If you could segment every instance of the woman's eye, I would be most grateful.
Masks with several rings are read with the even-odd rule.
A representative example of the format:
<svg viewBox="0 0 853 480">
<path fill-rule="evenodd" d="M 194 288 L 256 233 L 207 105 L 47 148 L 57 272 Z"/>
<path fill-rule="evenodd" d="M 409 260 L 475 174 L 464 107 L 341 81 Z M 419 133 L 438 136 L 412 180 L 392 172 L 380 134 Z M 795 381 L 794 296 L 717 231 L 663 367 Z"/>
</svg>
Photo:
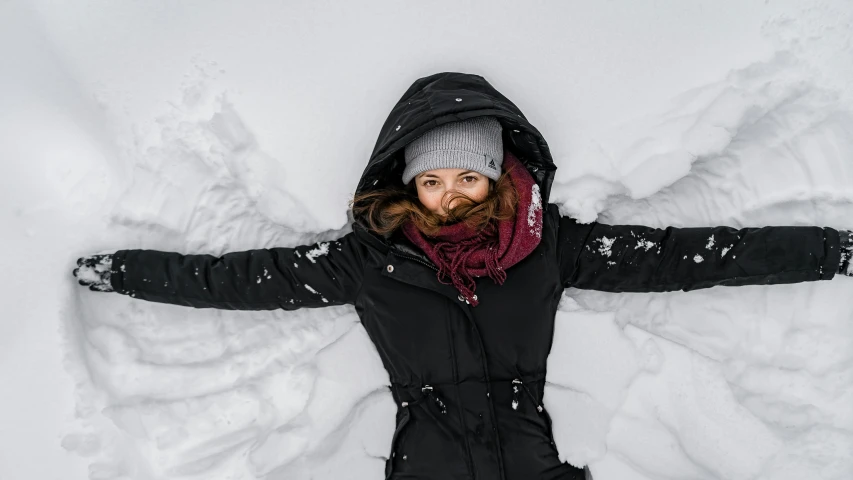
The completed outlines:
<svg viewBox="0 0 853 480">
<path fill-rule="evenodd" d="M 462 178 L 465 183 L 471 183 L 477 180 L 477 177 L 473 176 L 466 176 Z"/>
<path fill-rule="evenodd" d="M 426 180 L 423 184 L 424 186 L 431 187 L 436 185 L 438 183 L 434 180 Z"/>
</svg>

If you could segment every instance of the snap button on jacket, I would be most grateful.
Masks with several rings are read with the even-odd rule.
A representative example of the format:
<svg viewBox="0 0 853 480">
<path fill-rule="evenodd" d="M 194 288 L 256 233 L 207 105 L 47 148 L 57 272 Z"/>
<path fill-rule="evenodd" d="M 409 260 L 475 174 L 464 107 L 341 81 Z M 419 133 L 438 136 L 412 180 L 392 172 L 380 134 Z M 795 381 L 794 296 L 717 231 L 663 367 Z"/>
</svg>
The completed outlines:
<svg viewBox="0 0 853 480">
<path fill-rule="evenodd" d="M 529 256 L 509 269 L 502 287 L 487 278 L 477 278 L 478 307 L 473 307 L 451 286 L 438 283 L 434 264 L 400 233 L 384 238 L 367 231 L 361 218 L 355 218 L 352 232 L 333 242 L 234 252 L 217 257 L 145 250 L 119 250 L 113 257 L 111 284 L 115 291 L 142 299 L 202 308 L 287 310 L 353 304 L 389 375 L 390 390 L 397 407 L 396 424 L 384 471 L 385 479 L 430 480 L 563 480 L 584 478 L 581 470 L 559 460 L 544 396 L 547 358 L 551 347 L 557 306 L 565 287 L 620 292 L 654 292 L 752 284 L 789 283 L 833 278 L 840 260 L 838 231 L 822 227 L 704 228 L 653 228 L 635 225 L 580 224 L 547 202 L 556 168 L 546 141 L 516 106 L 479 75 L 445 72 L 418 79 L 397 102 L 384 124 L 356 191 L 360 193 L 401 181 L 403 146 L 437 125 L 482 115 L 496 116 L 502 124 L 504 144 L 523 162 L 540 187 L 544 208 L 542 242 Z"/>
</svg>

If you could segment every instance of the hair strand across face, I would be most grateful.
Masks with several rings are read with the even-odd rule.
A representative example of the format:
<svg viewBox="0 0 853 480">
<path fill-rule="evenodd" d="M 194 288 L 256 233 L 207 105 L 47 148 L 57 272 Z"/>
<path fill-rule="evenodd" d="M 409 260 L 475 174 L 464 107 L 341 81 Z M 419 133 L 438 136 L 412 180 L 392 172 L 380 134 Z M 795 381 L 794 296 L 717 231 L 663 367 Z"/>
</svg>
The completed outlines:
<svg viewBox="0 0 853 480">
<path fill-rule="evenodd" d="M 513 219 L 518 202 L 518 195 L 506 169 L 497 180 L 493 181 L 489 192 L 484 200 L 478 203 L 466 195 L 456 192 L 447 195 L 442 203 L 448 215 L 442 216 L 432 212 L 423 206 L 418 199 L 414 184 L 383 189 L 356 195 L 351 204 L 355 217 L 364 217 L 370 230 L 386 237 L 410 221 L 426 235 L 436 235 L 442 226 L 464 221 L 469 227 L 479 231 L 492 222 Z M 447 208 L 455 198 L 456 203 L 452 209 Z"/>
</svg>

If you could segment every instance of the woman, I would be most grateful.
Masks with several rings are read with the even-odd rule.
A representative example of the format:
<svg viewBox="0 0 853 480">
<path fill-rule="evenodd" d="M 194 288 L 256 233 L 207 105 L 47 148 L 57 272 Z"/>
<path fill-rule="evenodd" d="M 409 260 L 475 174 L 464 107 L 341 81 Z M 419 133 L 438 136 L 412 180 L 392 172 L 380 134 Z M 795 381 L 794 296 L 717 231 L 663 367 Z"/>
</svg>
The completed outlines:
<svg viewBox="0 0 853 480">
<path fill-rule="evenodd" d="M 516 106 L 478 75 L 445 72 L 419 79 L 406 91 L 386 121 L 355 194 L 353 231 L 337 240 L 313 245 L 229 253 L 219 257 L 131 249 L 80 259 L 74 274 L 94 291 L 114 291 L 147 300 L 202 308 L 247 309 L 292 309 L 352 303 L 388 371 L 398 412 L 385 478 L 523 480 L 584 478 L 584 472 L 559 461 L 548 414 L 543 405 L 546 362 L 552 342 L 555 312 L 565 287 L 620 292 L 654 292 L 752 284 L 773 284 L 832 279 L 836 272 L 850 273 L 851 232 L 819 227 L 710 228 L 652 228 L 628 225 L 580 224 L 547 202 L 555 169 L 546 141 Z"/>
</svg>

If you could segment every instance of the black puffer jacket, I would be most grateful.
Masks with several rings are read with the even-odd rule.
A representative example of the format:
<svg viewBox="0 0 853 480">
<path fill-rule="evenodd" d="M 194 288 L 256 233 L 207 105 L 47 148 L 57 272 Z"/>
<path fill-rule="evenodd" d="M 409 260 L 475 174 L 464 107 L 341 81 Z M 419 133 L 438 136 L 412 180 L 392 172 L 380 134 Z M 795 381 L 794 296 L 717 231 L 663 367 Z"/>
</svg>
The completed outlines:
<svg viewBox="0 0 853 480">
<path fill-rule="evenodd" d="M 652 292 L 754 284 L 789 283 L 833 278 L 839 266 L 839 235 L 835 229 L 818 227 L 712 228 L 653 228 L 626 225 L 582 224 L 560 215 L 556 206 L 547 203 L 555 168 L 545 140 L 517 108 L 480 76 L 444 72 L 417 80 L 400 99 L 385 123 L 357 191 L 363 192 L 399 181 L 403 166 L 402 147 L 427 130 L 445 123 L 483 115 L 498 116 L 504 127 L 504 145 L 523 161 L 540 186 L 545 207 L 542 243 L 523 261 L 509 269 L 505 285 L 499 286 L 486 277 L 477 280 L 478 307 L 470 307 L 451 286 L 438 283 L 432 262 L 399 234 L 386 239 L 369 233 L 357 218 L 351 233 L 331 243 L 230 253 L 220 257 L 141 250 L 121 250 L 113 258 L 111 284 L 116 291 L 142 299 L 204 308 L 247 309 L 292 309 L 344 304 L 354 305 L 390 376 L 391 391 L 399 409 L 385 477 L 398 479 L 465 480 L 581 479 L 581 471 L 559 461 L 543 399 L 547 357 L 551 348 L 555 314 L 563 290 L 568 287 L 616 292 Z"/>
</svg>

